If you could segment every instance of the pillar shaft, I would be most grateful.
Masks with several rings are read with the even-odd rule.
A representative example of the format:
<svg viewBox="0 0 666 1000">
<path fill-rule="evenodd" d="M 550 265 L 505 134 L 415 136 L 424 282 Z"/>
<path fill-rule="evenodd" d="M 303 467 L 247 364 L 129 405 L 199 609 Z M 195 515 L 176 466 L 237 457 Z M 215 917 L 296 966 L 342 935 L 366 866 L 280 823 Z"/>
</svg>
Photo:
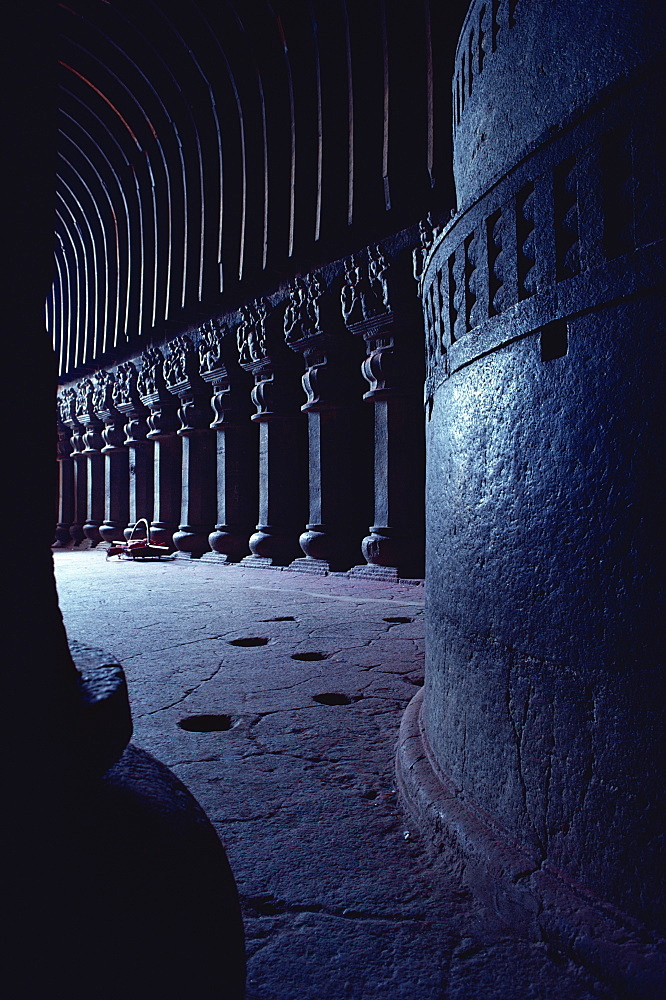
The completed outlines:
<svg viewBox="0 0 666 1000">
<path fill-rule="evenodd" d="M 167 388 L 179 401 L 178 415 L 180 423 L 177 433 L 182 439 L 182 471 L 180 519 L 178 529 L 173 535 L 173 543 L 179 551 L 198 557 L 209 551 L 208 535 L 212 533 L 216 515 L 216 433 L 210 429 L 210 388 L 201 377 L 197 352 L 189 335 L 180 335 L 168 343 L 168 354 L 164 363 L 164 375 Z"/>
<path fill-rule="evenodd" d="M 182 472 L 182 449 L 181 440 L 177 435 L 177 402 L 167 388 L 164 373 L 164 357 L 158 348 L 148 347 L 142 355 L 142 366 L 136 377 L 136 392 L 143 408 L 148 408 L 146 439 L 154 443 L 153 464 L 152 510 L 153 516 L 150 532 L 150 539 L 160 544 L 173 546 L 173 535 L 178 526 L 180 515 Z M 133 400 L 133 411 L 137 410 L 132 388 L 134 373 L 128 369 L 125 374 L 128 387 L 125 393 L 127 400 Z M 130 427 L 128 423 L 127 432 L 130 437 Z M 144 435 L 142 430 L 136 437 Z"/>
<path fill-rule="evenodd" d="M 182 471 L 182 441 L 174 433 L 152 438 L 154 443 L 154 511 L 150 534 L 152 540 L 160 544 L 172 545 L 173 534 L 177 530 L 180 518 Z"/>
<path fill-rule="evenodd" d="M 210 558 L 227 562 L 238 561 L 249 554 L 249 540 L 257 514 L 258 504 L 258 428 L 250 421 L 251 406 L 248 396 L 249 376 L 239 365 L 236 341 L 228 327 L 215 321 L 208 321 L 202 328 L 199 349 L 200 372 L 203 379 L 213 387 L 212 406 L 214 417 L 210 427 L 216 434 L 216 525 L 209 536 Z"/>
<path fill-rule="evenodd" d="M 153 518 L 154 500 L 154 444 L 149 441 L 136 441 L 129 444 L 129 522 L 125 530 L 125 537 L 130 537 L 138 520 L 144 518 L 150 522 Z"/>
<path fill-rule="evenodd" d="M 305 558 L 296 559 L 292 568 L 315 572 L 349 569 L 358 558 L 363 530 L 356 515 L 362 504 L 363 493 L 359 475 L 363 445 L 362 423 L 358 426 L 353 399 L 352 384 L 357 380 L 357 366 L 348 349 L 354 343 L 345 336 L 339 313 L 321 275 L 317 271 L 293 282 L 284 319 L 285 341 L 292 350 L 303 355 L 306 369 L 301 381 L 308 401 L 300 408 L 307 414 L 308 429 L 309 520 L 299 540 Z"/>
<path fill-rule="evenodd" d="M 422 379 L 420 358 L 422 353 L 420 328 L 415 325 L 413 303 L 405 291 L 409 280 L 398 271 L 395 262 L 389 262 L 377 246 L 368 250 L 367 262 L 355 257 L 347 261 L 342 297 L 343 316 L 350 331 L 365 340 L 367 356 L 362 365 L 362 373 L 369 386 L 363 398 L 373 409 L 374 437 L 374 522 L 362 543 L 362 551 L 368 567 L 357 567 L 355 572 L 363 575 L 421 577 L 424 571 L 423 511 L 425 450 L 419 384 Z"/>
<path fill-rule="evenodd" d="M 82 453 L 75 453 L 72 458 L 73 464 L 73 516 L 69 531 L 71 538 L 75 545 L 79 545 L 85 538 L 83 527 L 86 521 L 87 503 L 87 459 Z"/>
<path fill-rule="evenodd" d="M 259 515 L 256 530 L 248 542 L 252 555 L 245 558 L 256 563 L 261 560 L 273 564 L 288 564 L 299 554 L 298 537 L 305 519 L 307 501 L 306 464 L 307 460 L 305 426 L 299 407 L 296 392 L 298 384 L 293 357 L 283 344 L 283 330 L 280 318 L 267 301 L 262 300 L 242 309 L 243 320 L 237 331 L 240 366 L 255 376 L 255 385 L 250 395 L 257 411 L 251 418 L 259 427 Z"/>
<path fill-rule="evenodd" d="M 63 410 L 63 401 L 61 397 L 58 402 L 58 442 L 57 451 L 58 473 L 56 511 L 56 527 L 54 537 L 54 545 L 60 548 L 71 544 L 70 527 L 73 521 L 74 503 L 74 468 L 72 459 L 71 431 L 64 421 L 66 414 Z"/>
<path fill-rule="evenodd" d="M 145 519 L 150 522 L 153 516 L 154 470 L 154 446 L 152 441 L 147 440 L 148 427 L 147 420 L 149 411 L 140 398 L 137 367 L 131 362 L 125 362 L 117 368 L 113 390 L 113 403 L 124 419 L 124 437 L 122 443 L 128 450 L 128 512 L 129 522 L 124 529 L 125 538 L 131 538 L 138 519 Z M 142 525 L 138 530 L 140 537 L 145 536 L 145 529 Z"/>
</svg>

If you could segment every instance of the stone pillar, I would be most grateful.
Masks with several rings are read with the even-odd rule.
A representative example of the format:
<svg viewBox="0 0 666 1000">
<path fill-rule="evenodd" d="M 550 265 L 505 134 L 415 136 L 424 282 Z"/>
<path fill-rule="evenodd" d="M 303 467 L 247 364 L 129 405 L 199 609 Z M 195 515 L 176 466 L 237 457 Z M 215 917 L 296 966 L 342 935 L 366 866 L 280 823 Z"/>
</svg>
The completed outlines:
<svg viewBox="0 0 666 1000">
<path fill-rule="evenodd" d="M 154 471 L 154 446 L 152 441 L 147 440 L 148 426 L 147 422 L 148 410 L 141 401 L 138 388 L 138 372 L 135 365 L 128 361 L 118 366 L 113 393 L 113 401 L 126 420 L 124 428 L 124 443 L 129 450 L 129 522 L 124 530 L 125 537 L 145 537 L 145 529 L 142 525 L 134 532 L 137 521 L 143 518 L 150 523 L 153 517 Z"/>
<path fill-rule="evenodd" d="M 181 440 L 176 433 L 178 425 L 177 402 L 167 388 L 164 377 L 164 358 L 159 348 L 149 347 L 142 355 L 142 366 L 137 379 L 137 386 L 141 402 L 149 408 L 147 439 L 154 442 L 154 467 L 153 518 L 150 534 L 151 539 L 157 543 L 173 546 L 173 534 L 177 529 L 180 516 L 182 472 L 182 451 Z"/>
<path fill-rule="evenodd" d="M 124 442 L 124 417 L 114 404 L 113 395 L 115 384 L 115 376 L 103 370 L 96 374 L 96 385 L 93 395 L 93 402 L 96 414 L 104 424 L 102 435 L 104 445 L 102 449 L 105 465 L 105 497 L 104 520 L 99 529 L 102 539 L 107 542 L 122 539 L 129 515 L 129 454 Z"/>
<path fill-rule="evenodd" d="M 259 518 L 256 531 L 249 540 L 251 554 L 242 561 L 255 565 L 287 565 L 299 554 L 298 538 L 305 519 L 306 503 L 305 469 L 306 455 L 305 427 L 299 409 L 296 391 L 298 384 L 293 356 L 284 345 L 281 318 L 267 300 L 263 299 L 241 309 L 242 321 L 237 330 L 237 342 L 241 367 L 254 375 L 255 383 L 251 396 L 257 412 L 250 418 L 259 425 Z"/>
<path fill-rule="evenodd" d="M 176 433 L 182 438 L 182 482 L 180 524 L 173 536 L 173 543 L 179 551 L 194 557 L 199 557 L 209 550 L 208 537 L 215 523 L 216 449 L 215 433 L 210 429 L 210 389 L 199 374 L 197 353 L 190 336 L 180 335 L 169 342 L 164 368 L 167 389 L 181 401 L 178 413 L 180 425 Z"/>
<path fill-rule="evenodd" d="M 68 414 L 68 407 L 63 393 L 58 397 L 57 414 L 57 431 L 58 435 L 57 450 L 58 476 L 56 523 L 54 542 L 54 547 L 62 548 L 72 544 L 70 529 L 74 520 L 74 463 L 72 458 L 71 429 L 65 422 Z"/>
<path fill-rule="evenodd" d="M 292 287 L 284 319 L 285 341 L 290 348 L 304 357 L 306 369 L 301 381 L 308 400 L 300 407 L 308 419 L 309 520 L 299 540 L 304 556 L 291 563 L 291 569 L 319 573 L 349 569 L 358 559 L 364 527 L 358 516 L 363 494 L 361 487 L 364 435 L 354 404 L 354 389 L 358 371 L 348 348 L 354 344 L 341 334 L 339 314 L 320 274 L 315 273 L 303 279 L 297 278 Z"/>
<path fill-rule="evenodd" d="M 77 420 L 85 428 L 82 438 L 83 447 L 82 454 L 87 461 L 86 492 L 86 510 L 83 534 L 90 542 L 93 548 L 103 539 L 99 530 L 104 518 L 105 494 L 105 462 L 101 450 L 104 444 L 101 432 L 103 424 L 95 412 L 93 398 L 95 384 L 91 378 L 83 378 L 79 384 L 77 390 Z"/>
<path fill-rule="evenodd" d="M 415 313 L 408 289 L 408 278 L 376 247 L 369 249 L 367 263 L 358 257 L 347 260 L 342 296 L 343 317 L 351 333 L 364 338 L 367 354 L 361 370 L 370 387 L 362 397 L 374 407 L 374 522 L 361 547 L 368 565 L 355 567 L 354 575 L 388 578 L 423 576 L 424 439 L 420 386 L 422 382 L 422 322 Z"/>
<path fill-rule="evenodd" d="M 222 326 L 216 321 L 208 321 L 202 328 L 199 348 L 200 370 L 202 377 L 213 389 L 212 406 L 214 418 L 210 426 L 217 434 L 217 523 L 208 540 L 212 551 L 203 555 L 205 559 L 227 562 L 237 562 L 250 553 L 249 542 L 258 506 L 257 426 L 250 421 L 251 406 L 248 389 L 248 375 L 240 368 L 234 338 L 226 325 Z"/>
<path fill-rule="evenodd" d="M 663 418 L 663 377 L 654 363 L 664 344 L 663 180 L 654 173 L 654 155 L 662 136 L 664 6 L 607 0 L 602 9 L 583 1 L 516 3 L 513 18 L 479 0 L 472 5 L 459 43 L 456 74 L 468 97 L 455 122 L 453 158 L 459 209 L 425 258 L 421 294 L 427 329 L 427 599 L 425 684 L 404 717 L 398 756 L 398 780 L 409 805 L 434 837 L 452 847 L 471 886 L 498 917 L 531 938 L 562 949 L 602 978 L 614 996 L 658 997 L 666 990 L 662 870 L 664 801 L 663 678 L 656 541 L 664 528 L 654 448 Z M 478 25 L 498 13 L 497 45 L 480 60 Z"/>
<path fill-rule="evenodd" d="M 83 526 L 86 520 L 87 502 L 87 459 L 83 452 L 83 436 L 84 428 L 79 422 L 76 415 L 77 401 L 77 392 L 72 386 L 64 388 L 60 395 L 60 404 L 63 422 L 71 433 L 70 441 L 73 479 L 73 503 L 72 520 L 69 530 L 70 537 L 75 546 L 81 544 L 85 537 L 83 530 Z"/>
</svg>

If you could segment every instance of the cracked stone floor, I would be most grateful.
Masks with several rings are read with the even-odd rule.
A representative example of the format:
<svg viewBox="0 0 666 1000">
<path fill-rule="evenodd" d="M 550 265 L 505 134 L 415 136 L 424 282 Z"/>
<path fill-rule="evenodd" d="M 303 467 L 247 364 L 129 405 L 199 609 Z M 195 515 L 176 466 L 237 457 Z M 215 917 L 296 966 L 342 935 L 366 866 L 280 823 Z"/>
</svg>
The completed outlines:
<svg viewBox="0 0 666 1000">
<path fill-rule="evenodd" d="M 61 606 L 69 637 L 113 653 L 125 668 L 132 706 L 135 742 L 167 764 L 202 803 L 224 843 L 241 895 L 247 942 L 249 1000 L 608 1000 L 616 995 L 542 943 L 520 940 L 494 921 L 467 892 L 449 859 L 433 853 L 403 812 L 395 790 L 393 757 L 400 718 L 423 677 L 424 590 L 420 585 L 376 583 L 186 560 L 139 563 L 105 559 L 104 551 L 56 551 L 54 558 Z M 221 726 L 205 733 L 184 727 Z"/>
</svg>

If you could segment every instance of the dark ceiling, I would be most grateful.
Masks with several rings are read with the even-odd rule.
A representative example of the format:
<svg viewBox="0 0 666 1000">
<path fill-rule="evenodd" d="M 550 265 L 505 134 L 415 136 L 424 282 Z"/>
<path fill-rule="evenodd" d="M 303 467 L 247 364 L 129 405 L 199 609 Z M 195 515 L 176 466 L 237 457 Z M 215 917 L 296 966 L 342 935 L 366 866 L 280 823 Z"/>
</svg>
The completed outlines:
<svg viewBox="0 0 666 1000">
<path fill-rule="evenodd" d="M 207 310 L 234 307 L 246 297 L 275 287 L 295 274 L 412 225 L 428 210 L 447 215 L 452 204 L 450 129 L 452 56 L 467 4 L 461 0 L 290 0 L 181 0 L 173 3 L 138 0 L 73 0 L 59 6 L 59 116 L 55 285 L 46 310 L 62 373 L 83 369 Z"/>
</svg>

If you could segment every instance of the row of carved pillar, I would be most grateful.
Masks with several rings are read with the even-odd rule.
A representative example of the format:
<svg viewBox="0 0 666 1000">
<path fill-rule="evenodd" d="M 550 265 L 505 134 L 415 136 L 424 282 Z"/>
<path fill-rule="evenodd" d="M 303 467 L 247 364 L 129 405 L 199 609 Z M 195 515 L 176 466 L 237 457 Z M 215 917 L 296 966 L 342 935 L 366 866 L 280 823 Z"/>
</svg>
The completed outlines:
<svg viewBox="0 0 666 1000">
<path fill-rule="evenodd" d="M 411 273 L 376 247 L 345 261 L 344 274 L 318 272 L 295 279 L 284 298 L 261 298 L 241 309 L 235 324 L 214 319 L 169 341 L 164 349 L 148 346 L 137 363 L 129 360 L 61 389 L 58 402 L 60 488 L 56 546 L 126 539 L 142 517 L 151 521 L 150 538 L 196 557 L 279 565 L 317 572 L 354 569 L 362 574 L 420 576 L 423 572 L 423 328 Z"/>
</svg>

